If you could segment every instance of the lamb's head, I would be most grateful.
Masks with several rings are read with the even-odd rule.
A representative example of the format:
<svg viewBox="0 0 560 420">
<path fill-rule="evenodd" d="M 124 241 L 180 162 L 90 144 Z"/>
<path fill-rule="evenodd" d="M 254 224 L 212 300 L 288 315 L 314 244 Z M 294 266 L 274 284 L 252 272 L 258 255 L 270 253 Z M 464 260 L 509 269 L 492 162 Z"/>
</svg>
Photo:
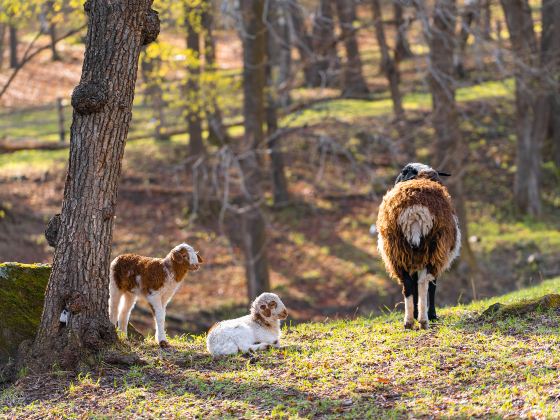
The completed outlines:
<svg viewBox="0 0 560 420">
<path fill-rule="evenodd" d="M 287 318 L 288 312 L 285 306 L 279 297 L 273 293 L 263 293 L 256 298 L 252 304 L 251 308 L 251 312 L 254 316 L 259 315 L 267 321 L 283 320 Z"/>
<path fill-rule="evenodd" d="M 185 243 L 181 243 L 183 244 L 178 245 L 171 250 L 167 257 L 168 258 L 175 263 L 186 266 L 189 271 L 194 271 L 198 270 L 203 262 L 203 258 L 195 251 L 193 247 Z"/>
<path fill-rule="evenodd" d="M 424 164 L 418 163 L 408 163 L 401 171 L 395 181 L 395 185 L 401 182 L 407 181 L 409 180 L 423 178 L 432 180 L 441 183 L 440 176 L 450 176 L 450 174 L 445 172 L 437 171 L 429 166 Z"/>
</svg>

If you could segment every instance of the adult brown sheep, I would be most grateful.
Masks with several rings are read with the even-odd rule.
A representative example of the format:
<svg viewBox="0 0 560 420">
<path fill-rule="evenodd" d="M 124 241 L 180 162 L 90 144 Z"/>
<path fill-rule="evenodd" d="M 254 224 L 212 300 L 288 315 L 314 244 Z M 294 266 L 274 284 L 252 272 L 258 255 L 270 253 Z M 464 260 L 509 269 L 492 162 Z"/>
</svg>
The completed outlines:
<svg viewBox="0 0 560 420">
<path fill-rule="evenodd" d="M 460 250 L 461 236 L 458 220 L 447 188 L 442 184 L 440 176 L 450 176 L 421 163 L 409 163 L 402 170 L 395 182 L 395 186 L 386 193 L 380 206 L 376 226 L 378 234 L 378 249 L 390 276 L 399 281 L 402 286 L 405 300 L 405 309 L 404 328 L 411 329 L 416 317 L 422 329 L 429 328 L 429 320 L 437 319 L 435 308 L 435 299 L 436 281 L 439 275 L 449 267 L 451 263 L 458 255 Z"/>
</svg>

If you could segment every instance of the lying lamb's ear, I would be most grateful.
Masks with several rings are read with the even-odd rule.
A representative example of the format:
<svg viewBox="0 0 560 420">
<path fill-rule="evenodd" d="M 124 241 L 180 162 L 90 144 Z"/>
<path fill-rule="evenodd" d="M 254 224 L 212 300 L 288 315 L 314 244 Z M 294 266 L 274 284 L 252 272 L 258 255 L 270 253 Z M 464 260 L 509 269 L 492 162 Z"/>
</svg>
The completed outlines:
<svg viewBox="0 0 560 420">
<path fill-rule="evenodd" d="M 271 315 L 271 311 L 267 306 L 263 304 L 264 305 L 260 305 L 260 307 L 262 314 L 266 317 L 270 317 Z"/>
<path fill-rule="evenodd" d="M 200 264 L 204 262 L 204 260 L 198 253 L 197 255 L 198 263 Z"/>
<path fill-rule="evenodd" d="M 450 173 L 442 172 L 439 171 L 437 172 L 439 176 L 443 176 L 448 177 L 452 175 Z"/>
</svg>

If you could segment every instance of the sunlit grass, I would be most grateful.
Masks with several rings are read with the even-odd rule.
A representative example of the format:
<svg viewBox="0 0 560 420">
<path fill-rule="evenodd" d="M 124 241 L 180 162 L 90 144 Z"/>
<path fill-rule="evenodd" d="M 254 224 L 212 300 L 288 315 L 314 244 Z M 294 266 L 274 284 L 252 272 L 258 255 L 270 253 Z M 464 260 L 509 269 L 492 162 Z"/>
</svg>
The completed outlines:
<svg viewBox="0 0 560 420">
<path fill-rule="evenodd" d="M 186 335 L 170 339 L 175 350 L 161 353 L 151 338 L 122 350 L 138 354 L 143 365 L 116 368 L 106 364 L 91 372 L 62 378 L 55 384 L 51 382 L 51 392 L 35 402 L 24 402 L 25 390 L 21 382 L 3 391 L 0 397 L 0 415 L 19 417 L 85 417 L 94 414 L 99 417 L 153 417 L 312 418 L 399 418 L 432 416 L 439 418 L 496 417 L 553 418 L 560 409 L 558 376 L 560 335 L 558 315 L 553 312 L 538 312 L 524 317 L 512 317 L 484 322 L 477 320 L 479 314 L 493 302 L 509 303 L 557 292 L 560 288 L 560 277 L 523 290 L 487 300 L 440 310 L 442 320 L 428 331 L 402 329 L 402 312 L 391 312 L 384 316 L 291 325 L 284 328 L 283 349 L 262 352 L 252 359 L 236 356 L 214 360 L 205 352 L 205 335 Z"/>
</svg>

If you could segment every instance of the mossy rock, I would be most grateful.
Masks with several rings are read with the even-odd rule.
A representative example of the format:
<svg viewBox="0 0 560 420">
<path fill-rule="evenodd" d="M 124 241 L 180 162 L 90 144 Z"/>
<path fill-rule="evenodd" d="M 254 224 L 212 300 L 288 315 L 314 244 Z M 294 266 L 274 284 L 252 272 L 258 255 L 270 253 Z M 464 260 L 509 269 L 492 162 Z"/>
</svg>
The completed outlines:
<svg viewBox="0 0 560 420">
<path fill-rule="evenodd" d="M 45 290 L 51 271 L 50 265 L 41 264 L 0 263 L 0 364 L 5 363 L 16 354 L 19 344 L 23 341 L 34 337 L 39 324 L 43 306 Z"/>
<path fill-rule="evenodd" d="M 482 313 L 480 318 L 484 320 L 492 318 L 497 319 L 512 316 L 520 316 L 539 311 L 551 310 L 556 309 L 560 309 L 560 294 L 549 294 L 542 297 L 534 299 L 524 300 L 513 304 L 507 305 L 496 303 L 490 306 Z"/>
</svg>

